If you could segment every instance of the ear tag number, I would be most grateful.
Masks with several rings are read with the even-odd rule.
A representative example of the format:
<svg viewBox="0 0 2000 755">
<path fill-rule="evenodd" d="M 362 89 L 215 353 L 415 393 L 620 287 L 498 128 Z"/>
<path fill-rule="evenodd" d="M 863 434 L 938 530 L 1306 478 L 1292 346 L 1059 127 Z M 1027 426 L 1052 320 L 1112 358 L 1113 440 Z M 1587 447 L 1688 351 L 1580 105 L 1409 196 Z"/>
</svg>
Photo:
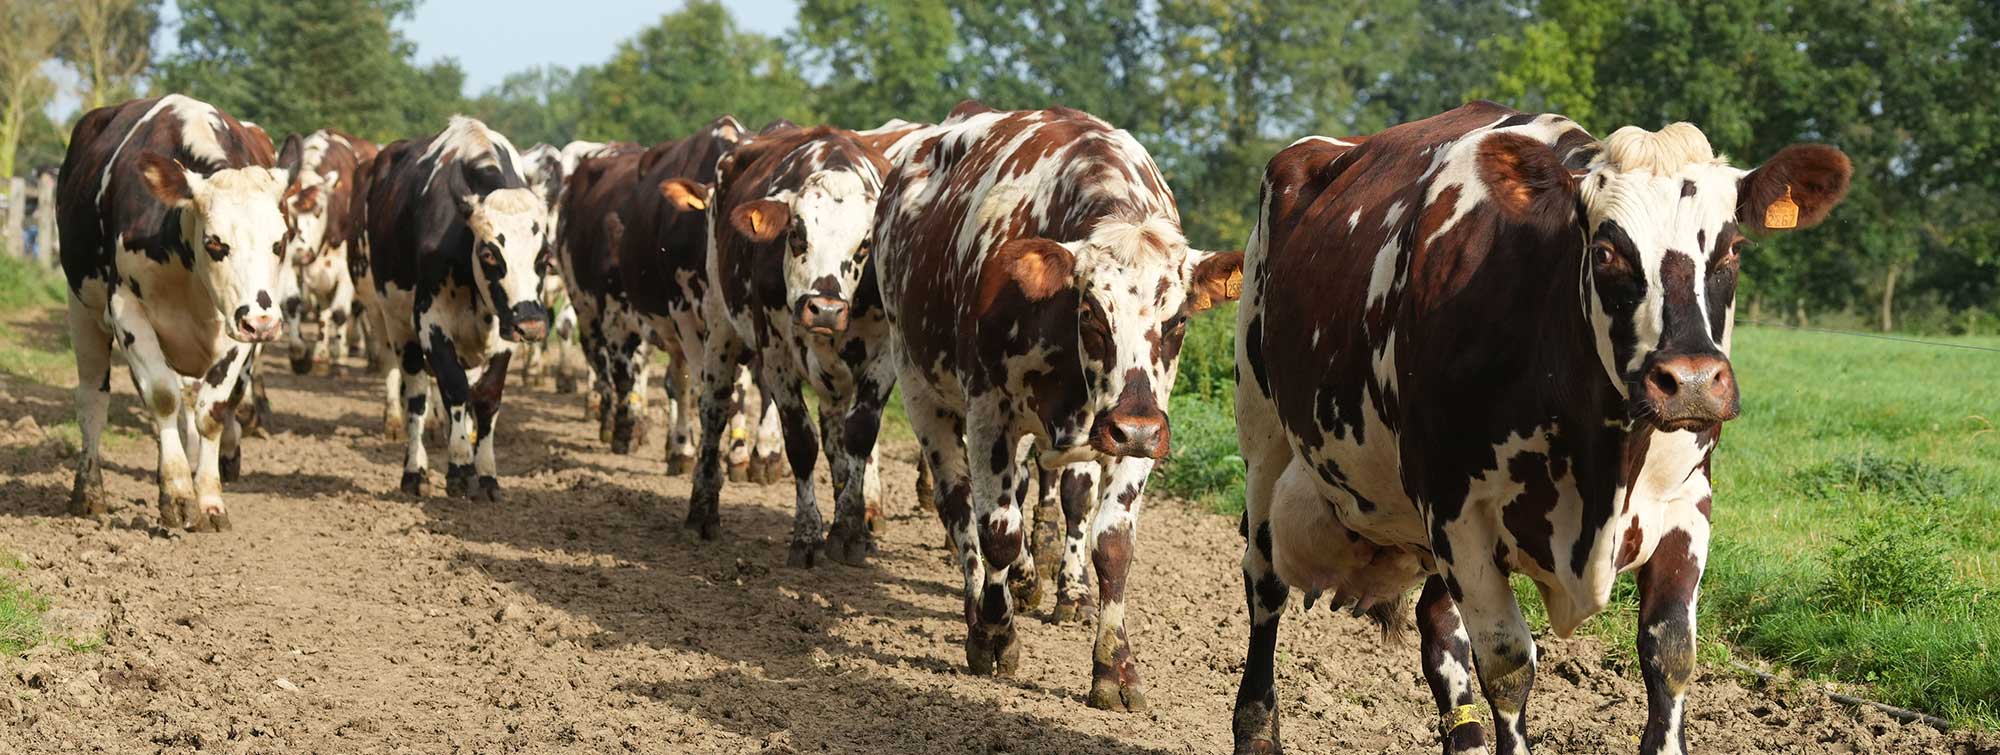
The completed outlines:
<svg viewBox="0 0 2000 755">
<path fill-rule="evenodd" d="M 1799 208 L 1792 198 L 1790 185 L 1788 185 L 1784 196 L 1773 202 L 1768 206 L 1763 225 L 1769 229 L 1790 229 L 1797 227 Z"/>
</svg>

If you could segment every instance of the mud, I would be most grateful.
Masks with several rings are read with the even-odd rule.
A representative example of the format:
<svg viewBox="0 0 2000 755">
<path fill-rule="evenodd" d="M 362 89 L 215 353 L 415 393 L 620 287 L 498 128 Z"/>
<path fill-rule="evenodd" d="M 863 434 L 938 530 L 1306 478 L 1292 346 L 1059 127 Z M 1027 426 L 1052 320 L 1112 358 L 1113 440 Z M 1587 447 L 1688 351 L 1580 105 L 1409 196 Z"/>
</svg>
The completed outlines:
<svg viewBox="0 0 2000 755">
<path fill-rule="evenodd" d="M 1234 521 L 1167 499 L 1148 503 L 1131 578 L 1129 627 L 1153 708 L 1144 714 L 1105 713 L 1087 708 L 1092 629 L 1046 622 L 1050 605 L 1024 619 L 1022 673 L 1009 680 L 964 675 L 959 587 L 935 520 L 915 512 L 911 442 L 891 439 L 883 469 L 890 519 L 879 557 L 865 568 L 784 569 L 793 485 L 731 484 L 723 494 L 724 536 L 712 543 L 682 535 L 688 480 L 664 476 L 660 432 L 632 456 L 611 455 L 583 416 L 582 397 L 513 388 L 501 416 L 499 459 L 507 501 L 499 506 L 397 494 L 402 447 L 379 438 L 378 380 L 291 375 L 276 360 L 265 366 L 276 411 L 272 437 L 247 439 L 242 481 L 225 487 L 234 533 L 166 537 L 154 529 L 153 448 L 125 379 L 117 378 L 105 477 L 114 507 L 106 523 L 62 516 L 73 463 L 59 425 L 72 417 L 70 390 L 8 377 L 0 381 L 0 550 L 20 557 L 26 582 L 51 600 L 50 630 L 66 639 L 5 660 L 0 680 L 0 752 L 445 753 L 561 752 L 1228 753 L 1231 708 L 1246 635 Z M 1416 665 L 1415 639 L 1384 645 L 1362 620 L 1320 610 L 1301 616 L 1295 599 L 1282 636 L 1279 669 L 1286 744 L 1295 752 L 1434 753 L 1435 711 Z M 1690 746 L 1706 753 L 1996 753 L 1992 735 L 1948 734 L 1835 705 L 1808 691 L 1746 687 L 1736 673 L 1704 667 L 1690 696 Z M 1596 641 L 1547 638 L 1529 716 L 1540 752 L 1632 752 L 1645 715 L 1642 684 Z M 820 504 L 830 511 L 832 496 L 820 464 Z"/>
</svg>

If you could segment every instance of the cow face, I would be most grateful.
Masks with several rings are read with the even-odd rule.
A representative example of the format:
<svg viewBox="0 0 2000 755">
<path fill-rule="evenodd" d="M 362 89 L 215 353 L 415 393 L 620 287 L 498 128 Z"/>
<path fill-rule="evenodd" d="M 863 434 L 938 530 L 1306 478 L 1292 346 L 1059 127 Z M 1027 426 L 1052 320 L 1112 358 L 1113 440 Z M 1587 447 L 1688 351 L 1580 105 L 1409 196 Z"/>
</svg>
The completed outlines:
<svg viewBox="0 0 2000 755">
<path fill-rule="evenodd" d="M 546 245 L 543 224 L 547 212 L 538 195 L 528 188 L 499 189 L 484 195 L 466 195 L 460 199 L 460 208 L 473 235 L 472 266 L 479 299 L 498 315 L 501 337 L 509 341 L 540 341 L 547 333 L 549 314 L 540 297 Z"/>
<path fill-rule="evenodd" d="M 290 232 L 287 238 L 287 257 L 296 267 L 307 267 L 316 259 L 324 244 L 327 225 L 327 202 L 341 177 L 337 171 L 323 177 L 309 171 L 300 176 L 300 182 L 287 191 L 281 202 Z"/>
<path fill-rule="evenodd" d="M 1691 124 L 1675 123 L 1656 133 L 1630 126 L 1613 133 L 1587 171 L 1572 181 L 1547 148 L 1523 136 L 1490 136 L 1480 150 L 1481 170 L 1503 211 L 1523 217 L 1548 217 L 1548 207 L 1580 203 L 1586 256 L 1581 273 L 1582 296 L 1604 371 L 1626 400 L 1630 416 L 1664 430 L 1704 430 L 1736 417 L 1740 399 L 1728 356 L 1739 258 L 1750 247 L 1746 232 L 1785 231 L 1818 224 L 1845 195 L 1852 169 L 1845 155 L 1824 145 L 1793 145 L 1756 170 L 1741 171 L 1713 152 L 1705 136 Z"/>
<path fill-rule="evenodd" d="M 234 340 L 253 343 L 275 341 L 282 333 L 282 319 L 276 299 L 285 253 L 286 223 L 279 204 L 289 179 L 286 170 L 252 167 L 220 170 L 206 176 L 187 170 L 173 159 L 149 151 L 140 157 L 140 171 L 151 194 L 166 206 L 179 209 L 181 240 L 192 252 L 186 256 L 225 324 L 224 332 Z"/>
<path fill-rule="evenodd" d="M 1075 304 L 1075 349 L 1084 379 L 1064 387 L 1085 393 L 1080 402 L 1059 402 L 1077 408 L 1070 416 L 1044 417 L 1045 430 L 1055 456 L 1045 464 L 1073 463 L 1107 455 L 1161 459 L 1170 452 L 1170 429 L 1166 410 L 1189 318 L 1240 295 L 1242 254 L 1189 250 L 1174 221 L 1156 217 L 1140 222 L 1109 222 L 1100 225 L 1087 240 L 1062 245 L 1045 239 L 1026 239 L 1005 244 L 990 257 L 981 274 L 981 301 L 989 304 L 1012 286 L 1028 301 L 1048 301 L 1073 291 Z"/>
<path fill-rule="evenodd" d="M 880 182 L 870 169 L 821 170 L 810 175 L 797 191 L 740 205 L 731 211 L 730 222 L 749 239 L 763 244 L 783 238 L 787 250 L 783 256 L 785 286 L 791 313 L 801 327 L 818 336 L 831 337 L 846 330 L 849 308 L 867 261 Z"/>
</svg>

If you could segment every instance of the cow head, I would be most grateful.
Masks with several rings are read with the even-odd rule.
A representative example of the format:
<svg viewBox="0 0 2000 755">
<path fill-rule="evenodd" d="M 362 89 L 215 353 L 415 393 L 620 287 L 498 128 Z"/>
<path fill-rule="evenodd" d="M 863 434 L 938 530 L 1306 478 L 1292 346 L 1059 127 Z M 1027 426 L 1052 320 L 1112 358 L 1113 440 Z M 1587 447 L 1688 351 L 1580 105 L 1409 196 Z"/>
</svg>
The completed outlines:
<svg viewBox="0 0 2000 755">
<path fill-rule="evenodd" d="M 189 249 L 193 272 L 206 290 L 224 323 L 226 333 L 235 340 L 253 343 L 275 341 L 282 333 L 282 319 L 276 300 L 285 253 L 286 223 L 279 204 L 289 180 L 286 170 L 254 167 L 223 169 L 206 176 L 188 170 L 172 158 L 149 152 L 140 156 L 140 171 L 150 193 L 163 204 L 179 210 L 181 240 Z"/>
<path fill-rule="evenodd" d="M 1242 256 L 1239 252 L 1215 253 L 1189 249 L 1174 220 L 1155 215 L 1139 221 L 1101 222 L 1087 239 L 1063 244 L 1039 237 L 1012 241 L 995 250 L 981 269 L 978 307 L 987 313 L 1002 296 L 1019 296 L 1029 302 L 1075 301 L 1074 344 L 1083 375 L 1081 382 L 1061 379 L 1040 388 L 1083 391 L 1081 401 L 1060 401 L 1065 408 L 1058 416 L 1042 416 L 1053 457 L 1044 463 L 1072 463 L 1105 455 L 1162 459 L 1170 451 L 1170 431 L 1166 407 L 1177 370 L 1179 352 L 1189 318 L 1240 295 Z"/>
<path fill-rule="evenodd" d="M 290 232 L 287 241 L 288 258 L 294 266 L 303 267 L 310 265 L 321 251 L 324 243 L 328 216 L 327 204 L 341 177 L 337 171 L 322 177 L 317 172 L 307 171 L 285 193 L 282 205 Z"/>
<path fill-rule="evenodd" d="M 798 189 L 738 205 L 730 211 L 729 222 L 748 239 L 762 244 L 784 239 L 783 269 L 787 300 L 799 325 L 815 335 L 831 337 L 846 330 L 849 310 L 869 255 L 880 181 L 871 167 L 827 169 L 811 173 Z"/>
<path fill-rule="evenodd" d="M 1584 312 L 1595 336 L 1597 355 L 1607 376 L 1627 402 L 1630 416 L 1662 430 L 1705 430 L 1738 416 L 1739 398 L 1729 355 L 1739 258 L 1750 247 L 1747 232 L 1787 231 L 1816 225 L 1845 197 L 1852 165 L 1841 151 L 1825 145 L 1792 145 L 1755 170 L 1738 169 L 1713 152 L 1703 132 L 1690 124 L 1676 123 L 1655 132 L 1629 126 L 1614 132 L 1585 171 L 1572 175 L 1545 144 L 1521 135 L 1500 133 L 1486 138 L 1479 148 L 1480 173 L 1500 210 L 1514 219 L 1546 225 L 1554 218 L 1581 226 L 1585 253 L 1580 280 Z"/>
<path fill-rule="evenodd" d="M 498 189 L 484 195 L 470 194 L 459 197 L 459 208 L 472 234 L 472 265 L 478 297 L 498 316 L 501 336 L 508 341 L 540 341 L 547 333 L 549 314 L 540 297 L 546 242 L 543 225 L 547 217 L 545 205 L 534 191 L 523 188 Z"/>
</svg>

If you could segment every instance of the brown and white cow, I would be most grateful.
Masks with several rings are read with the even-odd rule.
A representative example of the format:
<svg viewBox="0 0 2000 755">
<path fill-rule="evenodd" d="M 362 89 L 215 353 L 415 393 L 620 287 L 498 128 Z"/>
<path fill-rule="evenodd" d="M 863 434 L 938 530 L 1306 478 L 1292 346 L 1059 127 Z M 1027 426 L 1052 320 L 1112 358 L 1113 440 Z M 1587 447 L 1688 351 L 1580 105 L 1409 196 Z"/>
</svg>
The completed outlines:
<svg viewBox="0 0 2000 755">
<path fill-rule="evenodd" d="M 337 369 L 338 359 L 346 355 L 355 298 L 355 286 L 348 259 L 361 231 L 355 188 L 364 167 L 378 152 L 376 145 L 333 129 L 322 129 L 301 137 L 289 137 L 280 155 L 280 165 L 290 172 L 293 184 L 283 207 L 289 228 L 287 285 L 280 301 L 285 317 L 285 337 L 291 367 L 296 374 L 309 372 L 319 356 L 326 358 L 330 369 Z M 308 321 L 318 323 L 318 336 L 308 340 L 305 328 Z M 323 341 L 327 348 L 323 353 L 317 350 Z"/>
<path fill-rule="evenodd" d="M 1087 500 L 1094 485 L 1102 494 L 1092 531 L 1101 602 L 1090 704 L 1126 711 L 1146 705 L 1124 627 L 1124 593 L 1143 487 L 1155 461 L 1169 452 L 1167 403 L 1188 318 L 1229 297 L 1242 255 L 1195 251 L 1182 238 L 1177 207 L 1149 154 L 1131 135 L 1087 114 L 1069 109 L 1001 112 L 966 102 L 941 125 L 921 132 L 885 187 L 876 227 L 880 279 L 909 417 L 937 483 L 939 513 L 954 540 L 965 583 L 966 655 L 974 673 L 1013 673 L 1019 652 L 1008 582 L 1032 571 L 1024 541 L 1022 508 L 1030 480 L 1024 452 L 1032 446 L 1044 470 L 1068 467 L 1062 485 L 1081 488 L 1071 499 Z"/>
<path fill-rule="evenodd" d="M 1851 166 L 1839 150 L 1820 145 L 1790 146 L 1753 171 L 1731 167 L 1689 123 L 1651 132 L 1627 126 L 1601 142 L 1561 115 L 1523 114 L 1483 101 L 1360 139 L 1306 138 L 1271 160 L 1245 262 L 1250 285 L 1238 314 L 1237 430 L 1248 469 L 1244 579 L 1252 629 L 1233 723 L 1236 752 L 1274 752 L 1279 746 L 1273 655 L 1287 593 L 1295 587 L 1389 617 L 1409 590 L 1424 585 L 1417 607 L 1424 674 L 1437 701 L 1445 753 L 1488 751 L 1472 680 L 1475 669 L 1494 725 L 1493 751 L 1526 753 L 1525 711 L 1537 650 L 1509 583 L 1509 573 L 1523 573 L 1537 583 L 1554 631 L 1565 636 L 1607 604 L 1619 573 L 1636 571 L 1640 599 L 1638 652 L 1650 704 L 1641 752 L 1684 752 L 1683 698 L 1695 664 L 1694 603 L 1709 541 L 1710 459 L 1721 425 L 1739 412 L 1729 355 L 1737 268 L 1750 234 L 1806 227 L 1821 221 L 1846 192 Z"/>
<path fill-rule="evenodd" d="M 619 211 L 639 183 L 640 148 L 628 145 L 578 162 L 566 179 L 559 210 L 561 221 L 555 254 L 577 321 L 579 342 L 594 378 L 592 397 L 599 397 L 602 440 L 610 443 L 615 453 L 627 453 L 643 439 L 644 394 L 650 363 L 651 333 L 629 300 L 620 275 L 620 244 L 628 229 Z"/>
<path fill-rule="evenodd" d="M 702 303 L 708 332 L 702 346 L 700 389 L 701 440 L 687 524 L 705 538 L 714 538 L 720 529 L 721 436 L 737 365 L 748 364 L 777 413 L 796 485 L 796 506 L 788 564 L 811 567 L 824 555 L 849 564 L 863 563 L 874 546 L 866 515 L 865 468 L 874 448 L 883 406 L 894 385 L 892 366 L 883 358 L 888 339 L 870 265 L 872 226 L 887 162 L 849 131 L 823 127 L 779 130 L 742 143 L 721 157 L 712 191 L 686 180 L 670 181 L 661 188 L 682 208 L 705 204 L 709 217 L 708 291 Z M 836 492 L 835 522 L 824 536 L 814 495 L 812 474 L 823 438 Z M 817 433 L 804 391 L 809 386 L 822 400 Z"/>
<path fill-rule="evenodd" d="M 70 503 L 73 514 L 101 515 L 107 510 L 98 451 L 109 398 L 112 351 L 121 351 L 153 421 L 159 445 L 159 511 L 162 527 L 214 531 L 231 527 L 219 484 L 240 472 L 239 425 L 232 409 L 244 390 L 241 373 L 257 345 L 277 339 L 283 328 L 275 295 L 284 261 L 286 226 L 279 206 L 288 186 L 287 173 L 275 168 L 270 144 L 213 106 L 179 94 L 91 110 L 75 126 L 60 178 L 62 261 L 70 293 L 68 317 L 78 370 L 78 410 L 83 446 Z"/>
<path fill-rule="evenodd" d="M 505 137 L 473 119 L 455 115 L 444 130 L 427 138 L 397 142 L 378 154 L 368 197 L 367 223 L 372 271 L 382 310 L 386 341 L 399 347 L 402 373 L 400 397 L 405 403 L 407 454 L 401 486 L 406 493 L 423 496 L 428 488 L 428 462 L 421 430 L 428 409 L 427 392 L 434 377 L 450 423 L 446 494 L 496 501 L 500 498 L 493 435 L 514 344 L 544 338 L 550 318 L 540 299 L 541 280 L 550 263 L 544 241 L 547 207 L 521 176 L 519 155 Z"/>
</svg>

